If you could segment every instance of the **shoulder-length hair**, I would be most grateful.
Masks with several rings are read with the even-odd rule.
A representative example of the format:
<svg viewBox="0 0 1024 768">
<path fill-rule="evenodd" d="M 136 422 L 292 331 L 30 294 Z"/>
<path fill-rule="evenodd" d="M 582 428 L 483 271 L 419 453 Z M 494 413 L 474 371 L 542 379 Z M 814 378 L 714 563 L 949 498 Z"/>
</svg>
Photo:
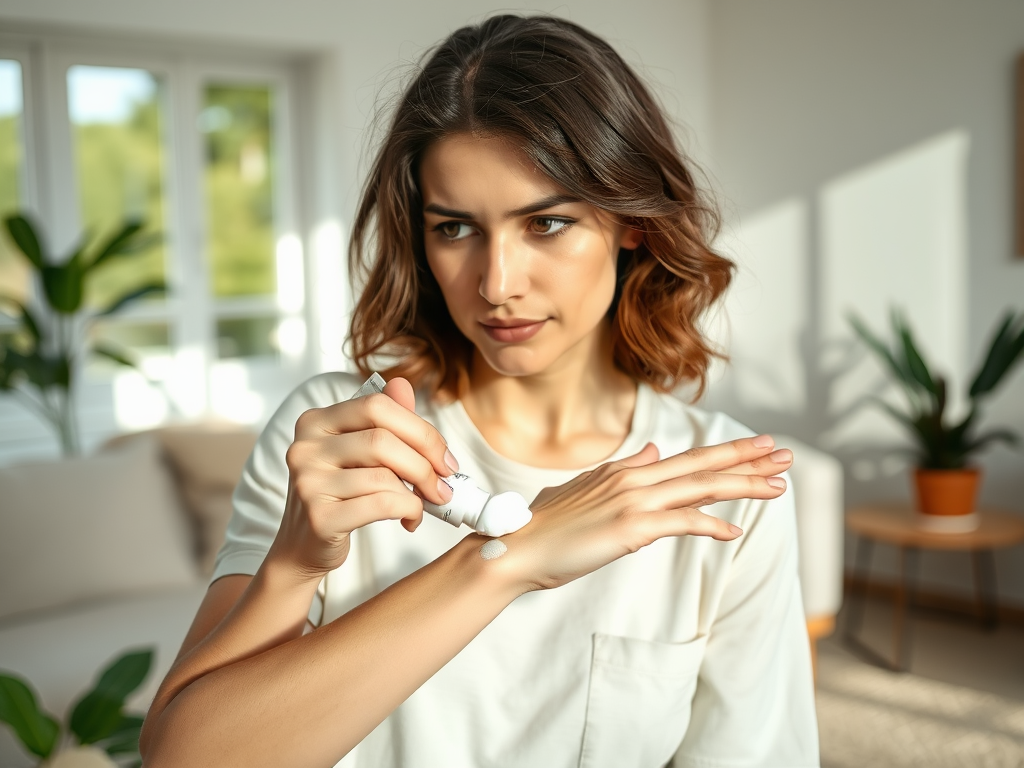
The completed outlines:
<svg viewBox="0 0 1024 768">
<path fill-rule="evenodd" d="M 468 372 L 473 346 L 455 326 L 425 258 L 422 203 L 417 168 L 427 146 L 456 132 L 509 138 L 549 177 L 570 193 L 644 233 L 640 247 L 619 253 L 617 293 L 611 308 L 615 364 L 635 379 L 665 392 L 692 380 L 702 394 L 711 358 L 719 356 L 699 329 L 699 320 L 728 286 L 734 265 L 710 248 L 719 226 L 718 213 L 697 186 L 690 165 L 677 146 L 663 112 L 642 81 L 606 42 L 577 25 L 557 18 L 502 15 L 458 30 L 428 53 L 419 73 L 404 92 L 367 180 L 352 232 L 349 270 L 365 286 L 353 312 L 350 333 L 351 357 L 365 376 L 383 361 L 385 376 L 403 376 L 441 401 L 458 397 L 460 379 Z"/>
</svg>

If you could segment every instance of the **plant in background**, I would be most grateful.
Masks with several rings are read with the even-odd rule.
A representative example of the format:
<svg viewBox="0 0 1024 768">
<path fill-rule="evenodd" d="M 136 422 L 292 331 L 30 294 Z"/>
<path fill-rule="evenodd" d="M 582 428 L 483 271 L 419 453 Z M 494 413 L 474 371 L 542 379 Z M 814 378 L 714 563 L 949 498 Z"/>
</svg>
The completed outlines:
<svg viewBox="0 0 1024 768">
<path fill-rule="evenodd" d="M 895 340 L 891 347 L 876 336 L 855 315 L 848 318 L 854 330 L 882 362 L 903 390 L 909 404 L 909 412 L 904 412 L 877 398 L 878 403 L 909 431 L 914 440 L 918 467 L 925 470 L 959 470 L 967 467 L 970 456 L 996 440 L 1014 444 L 1018 438 L 1012 431 L 999 428 L 978 432 L 981 400 L 991 394 L 1007 374 L 1021 358 L 1024 351 L 1024 313 L 1007 312 L 993 339 L 984 362 L 974 377 L 969 390 L 970 407 L 966 417 L 953 424 L 946 419 L 947 379 L 933 373 L 918 350 L 907 322 L 897 310 L 893 310 L 891 322 Z"/>
<path fill-rule="evenodd" d="M 89 329 L 97 319 L 113 315 L 140 297 L 166 292 L 163 281 L 148 282 L 131 289 L 100 310 L 86 309 L 84 299 L 90 278 L 113 262 L 142 253 L 159 239 L 158 235 L 145 233 L 143 221 L 129 221 L 115 234 L 92 251 L 85 242 L 61 263 L 56 263 L 47 257 L 35 228 L 25 216 L 14 215 L 6 218 L 5 223 L 10 236 L 35 273 L 46 306 L 42 313 L 10 296 L 0 295 L 0 309 L 18 322 L 17 331 L 0 336 L 0 391 L 12 392 L 56 430 L 64 455 L 78 453 L 77 423 L 73 401 L 75 374 L 84 353 L 97 354 L 123 365 L 134 366 L 134 362 L 126 351 L 108 342 L 87 343 Z"/>
<path fill-rule="evenodd" d="M 63 727 L 53 716 L 40 709 L 33 691 L 25 681 L 14 675 L 0 673 L 0 720 L 9 726 L 27 751 L 42 759 L 40 765 L 59 766 L 116 766 L 120 763 L 140 767 L 139 737 L 144 717 L 124 713 L 125 699 L 142 684 L 150 669 L 154 650 L 148 648 L 125 653 L 104 669 L 94 687 L 73 705 L 70 716 Z"/>
</svg>

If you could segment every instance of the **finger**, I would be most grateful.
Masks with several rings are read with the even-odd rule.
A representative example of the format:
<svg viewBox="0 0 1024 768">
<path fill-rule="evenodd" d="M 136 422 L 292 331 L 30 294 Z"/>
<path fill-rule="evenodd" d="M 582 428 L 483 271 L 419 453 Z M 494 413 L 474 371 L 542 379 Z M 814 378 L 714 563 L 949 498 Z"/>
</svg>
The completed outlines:
<svg viewBox="0 0 1024 768">
<path fill-rule="evenodd" d="M 778 474 L 787 470 L 792 466 L 794 459 L 792 451 L 788 449 L 779 449 L 762 458 L 740 464 L 720 471 L 724 473 L 758 475 L 767 477 Z"/>
<path fill-rule="evenodd" d="M 390 397 L 408 410 L 415 411 L 415 394 L 411 383 L 407 380 L 401 377 L 397 377 L 390 380 L 383 389 L 383 393 Z"/>
<path fill-rule="evenodd" d="M 622 493 L 627 509 L 644 512 L 687 507 L 699 507 L 719 502 L 746 498 L 755 499 L 771 499 L 780 496 L 786 489 L 786 481 L 778 477 L 765 478 L 760 476 L 704 472 L 700 472 L 681 478 L 675 478 L 644 488 L 635 488 Z"/>
<path fill-rule="evenodd" d="M 446 441 L 430 423 L 386 394 L 381 393 L 366 396 L 353 401 L 344 401 L 327 407 L 306 412 L 298 420 L 296 426 L 296 439 L 314 439 L 327 435 L 337 435 L 379 428 L 388 430 L 431 463 L 436 473 L 446 477 L 458 469 L 458 463 L 448 449 Z M 395 389 L 399 397 L 406 397 L 401 384 L 396 384 Z"/>
<path fill-rule="evenodd" d="M 709 446 L 696 446 L 684 452 L 646 466 L 629 470 L 633 483 L 638 486 L 652 485 L 670 478 L 688 475 L 701 471 L 716 472 L 768 455 L 774 446 L 774 441 L 769 435 L 761 435 L 751 438 L 744 438 Z"/>
<path fill-rule="evenodd" d="M 337 516 L 338 523 L 348 530 L 354 530 L 376 521 L 390 519 L 402 521 L 407 530 L 414 530 L 421 522 L 423 514 L 422 501 L 404 487 L 401 492 L 384 491 L 340 502 L 330 511 Z"/>
<path fill-rule="evenodd" d="M 422 496 L 434 503 L 443 504 L 451 500 L 451 488 L 439 478 L 448 475 L 447 471 L 440 475 L 428 460 L 389 430 L 381 428 L 372 428 L 360 431 L 324 437 L 312 443 L 316 451 L 316 459 L 330 466 L 343 469 L 383 467 L 391 471 L 400 479 L 411 483 Z"/>
<path fill-rule="evenodd" d="M 660 510 L 643 516 L 641 524 L 645 529 L 646 536 L 652 541 L 669 536 L 682 536 L 686 535 L 705 536 L 721 541 L 730 541 L 742 535 L 743 531 L 739 527 L 690 507 L 676 509 Z"/>
<path fill-rule="evenodd" d="M 409 492 L 407 487 L 391 468 L 382 466 L 349 468 L 342 470 L 332 467 L 328 469 L 306 473 L 296 481 L 296 489 L 303 501 L 316 499 L 332 501 L 342 501 L 380 492 Z"/>
<path fill-rule="evenodd" d="M 542 488 L 529 507 L 541 506 L 552 501 L 575 487 L 592 476 L 594 471 L 586 471 L 560 486 Z M 644 466 L 658 461 L 660 454 L 658 448 L 654 443 L 648 442 L 640 451 L 615 462 L 611 462 L 606 466 L 626 468 Z"/>
</svg>

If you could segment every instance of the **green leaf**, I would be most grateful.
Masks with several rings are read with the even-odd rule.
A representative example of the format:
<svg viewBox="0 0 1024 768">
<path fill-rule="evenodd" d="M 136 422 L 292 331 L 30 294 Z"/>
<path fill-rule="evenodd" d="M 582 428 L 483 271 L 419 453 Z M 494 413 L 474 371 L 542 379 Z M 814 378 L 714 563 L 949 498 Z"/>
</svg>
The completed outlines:
<svg viewBox="0 0 1024 768">
<path fill-rule="evenodd" d="M 81 306 L 83 295 L 83 278 L 84 274 L 80 267 L 72 262 L 61 265 L 49 265 L 42 268 L 41 273 L 44 291 L 49 303 L 55 311 L 65 314 L 74 314 Z"/>
<path fill-rule="evenodd" d="M 23 326 L 37 343 L 41 339 L 41 335 L 38 321 L 27 307 L 14 297 L 4 294 L 0 294 L 0 305 L 5 304 L 14 306 L 19 312 L 21 321 Z"/>
<path fill-rule="evenodd" d="M 90 351 L 95 354 L 105 357 L 119 364 L 133 368 L 138 369 L 138 363 L 130 355 L 127 351 L 117 347 L 107 342 L 98 342 L 92 346 Z"/>
<path fill-rule="evenodd" d="M 977 451 L 989 444 L 996 441 L 1014 445 L 1018 444 L 1018 436 L 1013 432 L 1007 429 L 994 429 L 975 438 L 968 446 L 968 451 L 973 452 Z"/>
<path fill-rule="evenodd" d="M 114 733 L 105 741 L 103 748 L 109 755 L 138 754 L 139 750 L 139 740 L 144 718 L 137 716 L 122 716 L 121 720 Z"/>
<path fill-rule="evenodd" d="M 971 385 L 969 392 L 970 398 L 977 398 L 991 391 L 998 383 L 1013 362 L 1014 332 L 1012 328 L 1015 314 L 1008 312 L 1004 318 L 992 340 L 985 361 Z M 1021 333 L 1024 338 L 1024 327 Z"/>
<path fill-rule="evenodd" d="M 915 381 L 933 395 L 937 395 L 937 388 L 927 365 L 918 350 L 909 327 L 901 318 L 900 336 L 902 341 L 904 353 L 908 368 Z"/>
<path fill-rule="evenodd" d="M 37 350 L 27 353 L 23 353 L 8 347 L 4 357 L 4 365 L 9 371 L 23 374 L 31 383 L 40 389 L 45 389 L 55 386 L 67 387 L 70 371 L 69 361 L 61 356 L 53 357 L 45 356 Z"/>
<path fill-rule="evenodd" d="M 28 751 L 42 758 L 48 757 L 56 745 L 60 729 L 56 719 L 39 709 L 31 689 L 21 679 L 0 673 L 0 720 L 8 724 Z"/>
<path fill-rule="evenodd" d="M 109 737 L 116 732 L 122 720 L 121 712 L 125 698 L 143 682 L 151 666 L 153 654 L 152 648 L 124 654 L 103 671 L 95 687 L 82 698 L 73 708 L 69 727 L 82 744 L 93 743 Z"/>
<path fill-rule="evenodd" d="M 128 304 L 146 295 L 164 294 L 167 290 L 166 284 L 162 281 L 155 281 L 139 287 L 123 295 L 114 301 L 105 309 L 98 313 L 98 316 L 107 316 L 115 313 Z"/>
<path fill-rule="evenodd" d="M 913 381 L 906 381 L 903 369 L 886 345 L 877 337 L 855 315 L 851 314 L 847 318 L 854 330 L 866 344 L 889 368 L 896 376 L 899 381 L 909 384 Z"/>
<path fill-rule="evenodd" d="M 44 259 L 42 249 L 34 228 L 30 221 L 22 215 L 13 215 L 6 218 L 5 225 L 11 237 L 19 249 L 23 253 L 33 266 L 40 270 L 44 265 Z"/>
<path fill-rule="evenodd" d="M 102 246 L 96 256 L 86 270 L 95 269 L 116 256 L 140 254 L 162 241 L 162 236 L 158 233 L 140 233 L 147 224 L 141 220 L 130 220 Z"/>
</svg>

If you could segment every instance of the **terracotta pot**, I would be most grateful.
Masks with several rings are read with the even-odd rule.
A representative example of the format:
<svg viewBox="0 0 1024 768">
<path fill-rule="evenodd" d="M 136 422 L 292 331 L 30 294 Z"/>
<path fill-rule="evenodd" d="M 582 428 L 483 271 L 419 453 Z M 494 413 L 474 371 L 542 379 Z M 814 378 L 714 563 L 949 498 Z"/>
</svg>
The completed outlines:
<svg viewBox="0 0 1024 768">
<path fill-rule="evenodd" d="M 981 472 L 976 468 L 969 468 L 953 470 L 929 470 L 917 468 L 915 472 L 915 478 L 917 509 L 921 514 L 947 517 L 969 515 L 974 512 Z"/>
</svg>

